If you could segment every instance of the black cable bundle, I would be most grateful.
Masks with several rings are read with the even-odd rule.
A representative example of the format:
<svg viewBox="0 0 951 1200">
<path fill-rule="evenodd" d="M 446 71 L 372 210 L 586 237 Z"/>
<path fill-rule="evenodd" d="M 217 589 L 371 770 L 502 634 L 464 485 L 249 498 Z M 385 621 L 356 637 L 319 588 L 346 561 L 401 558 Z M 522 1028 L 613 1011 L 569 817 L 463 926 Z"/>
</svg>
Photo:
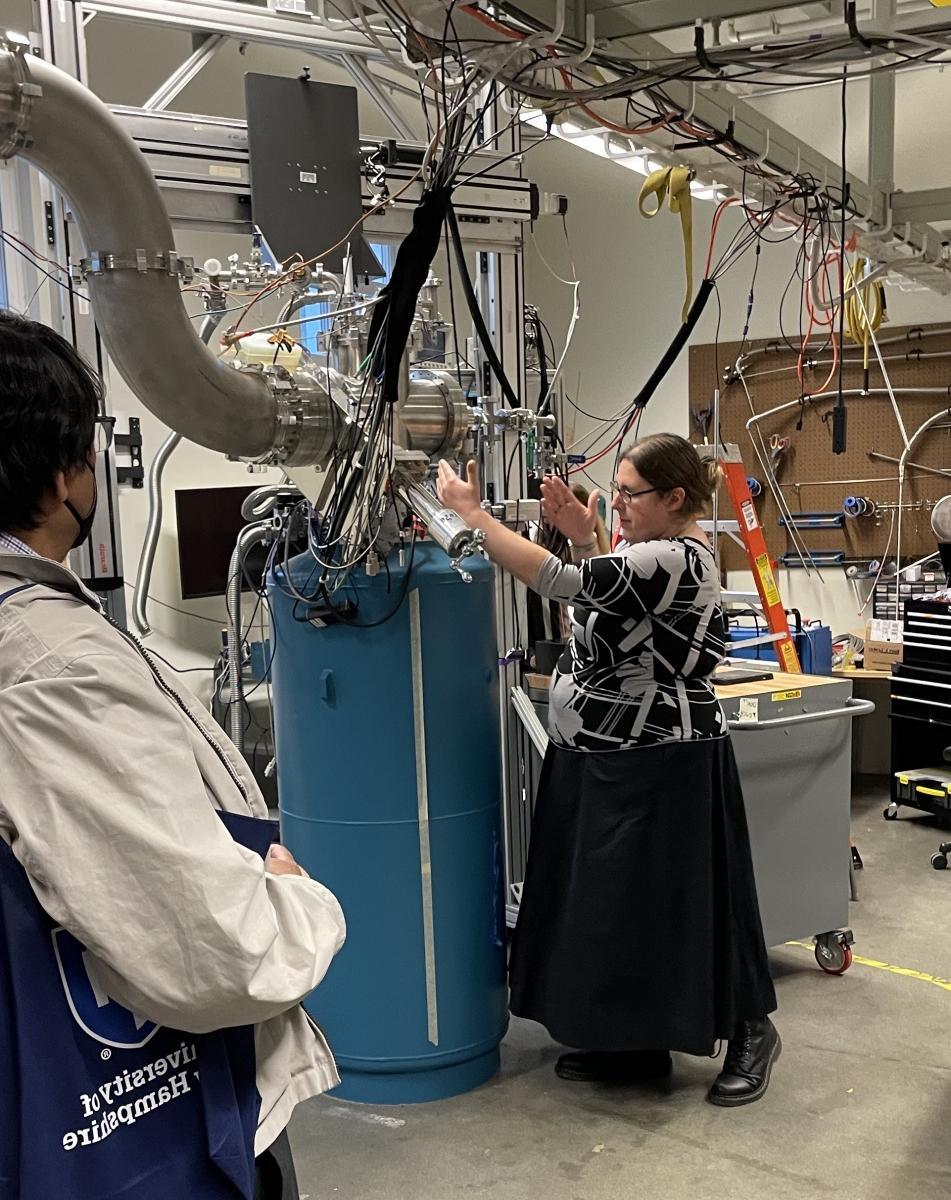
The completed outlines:
<svg viewBox="0 0 951 1200">
<path fill-rule="evenodd" d="M 371 374 L 380 381 L 383 400 L 391 405 L 397 402 L 401 362 L 410 334 L 420 290 L 425 282 L 437 250 L 442 229 L 451 198 L 451 187 L 446 186 L 427 192 L 414 212 L 412 230 L 400 245 L 390 280 L 381 291 L 381 299 L 374 307 L 369 333 L 368 343 L 372 350 Z"/>
<path fill-rule="evenodd" d="M 713 279 L 704 279 L 699 287 L 685 321 L 675 335 L 670 345 L 651 375 L 634 400 L 632 405 L 635 410 L 644 408 L 671 367 L 689 338 L 704 309 L 715 284 Z"/>
</svg>

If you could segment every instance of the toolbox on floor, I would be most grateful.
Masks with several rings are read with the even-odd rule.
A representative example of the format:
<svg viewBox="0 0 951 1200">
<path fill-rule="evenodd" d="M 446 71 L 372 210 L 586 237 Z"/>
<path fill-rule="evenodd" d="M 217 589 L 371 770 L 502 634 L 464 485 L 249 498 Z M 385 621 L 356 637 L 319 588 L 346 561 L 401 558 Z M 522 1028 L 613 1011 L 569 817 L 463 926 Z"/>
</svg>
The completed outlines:
<svg viewBox="0 0 951 1200">
<path fill-rule="evenodd" d="M 938 812 L 944 814 L 951 810 L 951 769 L 936 767 L 926 767 L 895 772 L 895 794 L 899 803 L 929 811 Z"/>
</svg>

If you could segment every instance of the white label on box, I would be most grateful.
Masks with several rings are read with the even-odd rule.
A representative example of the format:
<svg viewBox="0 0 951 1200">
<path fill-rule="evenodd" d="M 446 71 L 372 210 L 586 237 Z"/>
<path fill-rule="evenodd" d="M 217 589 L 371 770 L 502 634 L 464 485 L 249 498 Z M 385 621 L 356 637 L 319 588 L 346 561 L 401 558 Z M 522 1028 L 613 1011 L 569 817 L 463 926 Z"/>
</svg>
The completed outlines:
<svg viewBox="0 0 951 1200">
<path fill-rule="evenodd" d="M 887 642 L 901 642 L 903 636 L 902 621 L 879 619 L 873 619 L 868 622 L 867 636 L 869 640 Z"/>
<path fill-rule="evenodd" d="M 755 697 L 742 697 L 739 701 L 739 719 L 745 721 L 758 721 L 759 700 Z"/>
</svg>

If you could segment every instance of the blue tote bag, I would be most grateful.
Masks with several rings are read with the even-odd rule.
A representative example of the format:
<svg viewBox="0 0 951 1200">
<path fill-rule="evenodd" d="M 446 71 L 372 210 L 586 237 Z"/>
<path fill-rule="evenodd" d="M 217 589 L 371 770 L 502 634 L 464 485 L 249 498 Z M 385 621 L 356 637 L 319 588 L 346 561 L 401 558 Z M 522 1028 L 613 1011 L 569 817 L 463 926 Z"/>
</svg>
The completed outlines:
<svg viewBox="0 0 951 1200">
<path fill-rule="evenodd" d="M 104 994 L 82 945 L 44 913 L 11 849 L 0 839 L 0 1200 L 247 1200 L 254 1196 L 254 1139 L 260 1099 L 255 1087 L 254 1027 L 248 1026 L 195 1035 L 158 1026 Z M 263 855 L 277 836 L 273 822 L 219 813 L 234 839 Z"/>
</svg>

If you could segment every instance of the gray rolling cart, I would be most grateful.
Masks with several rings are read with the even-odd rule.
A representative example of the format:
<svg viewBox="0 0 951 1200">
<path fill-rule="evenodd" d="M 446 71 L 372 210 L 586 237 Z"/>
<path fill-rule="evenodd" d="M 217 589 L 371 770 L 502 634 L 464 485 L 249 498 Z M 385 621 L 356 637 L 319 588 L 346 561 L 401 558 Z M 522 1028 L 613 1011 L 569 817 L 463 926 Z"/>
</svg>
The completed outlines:
<svg viewBox="0 0 951 1200">
<path fill-rule="evenodd" d="M 875 710 L 872 701 L 853 699 L 851 681 L 821 676 L 776 674 L 771 680 L 721 687 L 716 690 L 729 724 L 742 781 L 765 935 L 768 945 L 775 946 L 796 938 L 815 937 L 817 963 L 829 973 L 842 973 L 851 965 L 852 930 L 848 929 L 850 881 L 851 721 Z"/>
<path fill-rule="evenodd" d="M 829 973 L 842 974 L 852 962 L 849 922 L 850 873 L 851 727 L 853 718 L 875 711 L 873 702 L 851 698 L 851 681 L 821 676 L 776 674 L 770 679 L 716 688 L 730 728 L 742 780 L 765 936 L 770 947 L 807 937 L 815 940 L 817 964 Z M 528 691 L 513 688 L 513 703 L 522 725 L 524 791 L 507 815 L 508 868 L 510 884 L 509 922 L 514 924 L 527 852 L 531 815 L 540 762 L 546 747 L 547 677 L 528 676 Z"/>
</svg>

